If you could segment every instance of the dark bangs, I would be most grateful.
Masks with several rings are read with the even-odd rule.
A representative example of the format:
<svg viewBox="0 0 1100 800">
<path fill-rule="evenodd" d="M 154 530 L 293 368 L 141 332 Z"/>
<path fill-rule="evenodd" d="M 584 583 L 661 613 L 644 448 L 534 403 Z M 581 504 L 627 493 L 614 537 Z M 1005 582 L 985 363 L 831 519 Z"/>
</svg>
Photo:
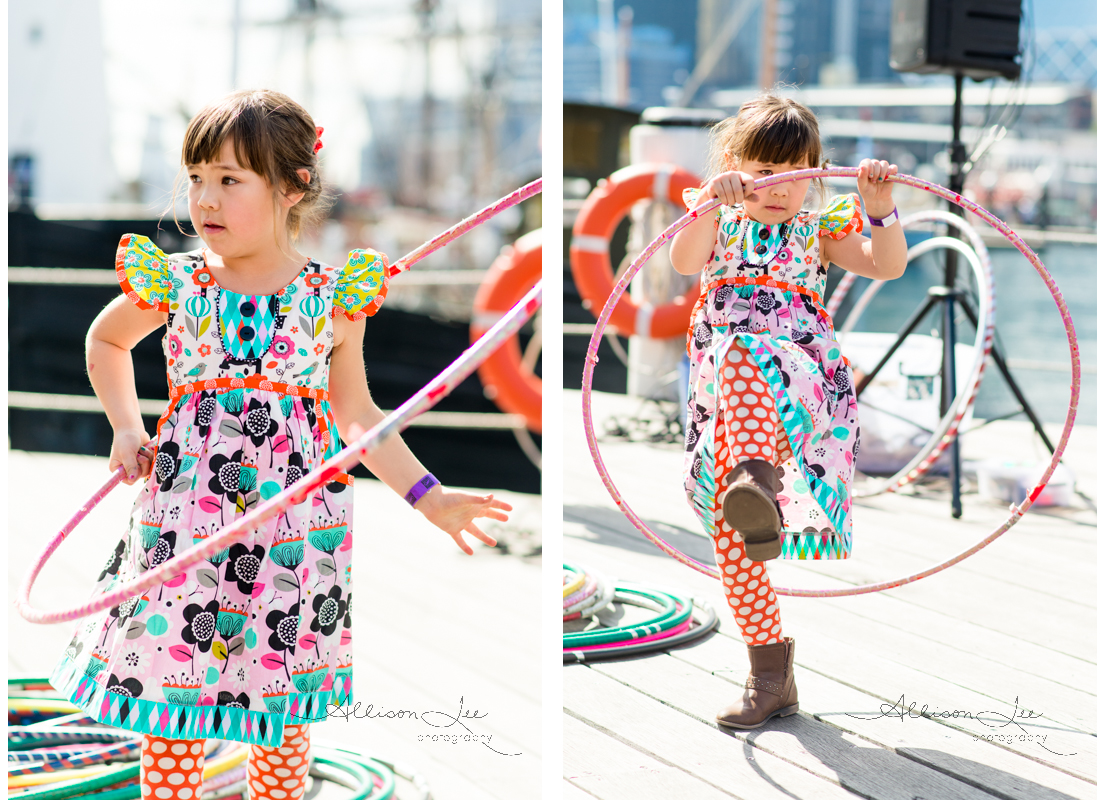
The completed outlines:
<svg viewBox="0 0 1100 800">
<path fill-rule="evenodd" d="M 215 162 L 218 158 L 222 147 L 227 138 L 232 138 L 235 156 L 240 166 L 265 177 L 272 186 L 278 186 L 278 177 L 273 158 L 273 149 L 267 140 L 268 130 L 261 117 L 266 113 L 264 109 L 245 103 L 234 97 L 235 102 L 227 102 L 206 108 L 192 120 L 185 134 L 182 152 L 182 162 L 184 166 Z"/>
<path fill-rule="evenodd" d="M 776 108 L 760 114 L 746 130 L 740 155 L 742 159 L 775 164 L 806 164 L 810 167 L 819 167 L 822 155 L 820 138 L 816 121 L 813 117 L 800 114 L 793 108 Z"/>
</svg>

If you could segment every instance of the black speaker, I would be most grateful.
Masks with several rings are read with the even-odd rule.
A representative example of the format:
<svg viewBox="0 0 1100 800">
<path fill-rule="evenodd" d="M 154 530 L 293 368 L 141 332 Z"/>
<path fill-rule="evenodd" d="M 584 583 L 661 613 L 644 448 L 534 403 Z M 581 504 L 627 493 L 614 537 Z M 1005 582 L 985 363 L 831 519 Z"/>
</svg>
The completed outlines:
<svg viewBox="0 0 1100 800">
<path fill-rule="evenodd" d="M 900 72 L 937 73 L 960 73 L 977 80 L 999 76 L 1014 79 L 1020 75 L 1019 31 L 1021 18 L 1021 0 L 893 0 L 892 12 L 890 66 Z"/>
</svg>

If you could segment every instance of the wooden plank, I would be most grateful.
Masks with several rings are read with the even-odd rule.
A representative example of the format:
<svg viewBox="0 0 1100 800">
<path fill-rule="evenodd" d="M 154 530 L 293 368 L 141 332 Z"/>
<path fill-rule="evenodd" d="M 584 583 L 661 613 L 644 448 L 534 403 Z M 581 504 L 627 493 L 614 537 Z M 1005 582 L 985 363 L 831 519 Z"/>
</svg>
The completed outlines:
<svg viewBox="0 0 1100 800">
<path fill-rule="evenodd" d="M 404 763 L 424 775 L 440 800 L 537 797 L 541 790 L 541 692 L 539 631 L 527 625 L 538 606 L 538 560 L 499 556 L 480 544 L 469 558 L 377 481 L 357 481 L 354 490 L 360 511 L 355 561 L 355 697 L 360 703 L 360 719 L 327 719 L 315 736 Z M 34 598 L 44 607 L 82 603 L 107 554 L 117 540 L 137 490 L 124 487 L 114 491 L 52 558 Z M 89 496 L 106 478 L 105 459 L 10 452 L 9 495 L 30 498 L 42 493 L 40 474 L 65 474 L 66 494 L 77 500 Z M 60 503 L 39 501 L 9 505 L 9 527 L 39 534 L 8 537 L 9 598 L 13 597 L 27 565 L 49 532 L 60 526 L 73 509 Z M 9 606 L 9 641 L 34 640 L 35 648 L 8 648 L 10 674 L 50 674 L 76 623 L 47 626 L 29 625 Z M 363 719 L 370 702 L 378 709 L 456 712 L 460 695 L 488 716 L 470 728 L 491 735 L 499 750 L 523 755 L 500 755 L 477 742 L 423 741 L 422 735 L 451 732 L 454 728 L 434 728 L 415 719 Z M 538 512 L 538 498 L 507 493 L 522 518 Z M 401 536 L 380 535 L 400 530 Z"/>
<path fill-rule="evenodd" d="M 844 675 L 828 676 L 802 666 L 799 659 L 802 648 L 796 645 L 796 679 L 799 689 L 800 711 L 966 782 L 1024 800 L 1060 800 L 1065 797 L 1095 797 L 1096 787 L 1092 782 L 1071 776 L 1059 768 L 1060 759 L 1054 759 L 1055 766 L 1040 763 L 1025 753 L 1017 753 L 946 726 L 933 719 L 892 713 L 888 716 L 878 716 L 895 701 L 884 701 L 846 683 Z M 729 681 L 728 694 L 735 699 L 739 695 L 748 671 L 743 645 L 719 634 L 698 645 L 673 651 L 672 658 Z M 1031 752 L 1037 752 L 1039 745 L 1033 743 Z M 1049 740 L 1053 746 L 1053 732 Z"/>
<path fill-rule="evenodd" d="M 927 703 L 930 712 L 954 711 L 992 712 L 982 717 L 989 722 L 961 719 L 936 719 L 937 724 L 973 737 L 1005 732 L 992 727 L 1004 721 L 993 713 L 1012 715 L 1015 697 L 994 698 L 878 656 L 871 641 L 858 648 L 844 645 L 831 637 L 810 630 L 795 637 L 798 672 L 810 671 L 856 689 L 875 699 L 873 708 L 877 709 L 884 702 L 888 708 L 904 695 L 906 704 L 916 701 L 918 710 Z M 1030 741 L 1009 743 L 999 742 L 997 746 L 1091 782 L 1095 781 L 1096 743 L 1094 734 L 1079 731 L 1045 718 L 1020 723 L 1026 733 L 1048 735 L 1045 745 L 1051 753 Z M 677 651 L 678 658 L 742 685 L 748 663 L 742 645 L 720 634 L 706 645 Z M 1020 705 L 1043 714 L 1045 708 L 1028 700 L 1028 695 L 1021 690 Z M 800 702 L 816 702 L 814 697 L 800 693 Z M 728 649 L 719 640 L 730 641 Z"/>
<path fill-rule="evenodd" d="M 865 619 L 890 620 L 903 636 L 913 637 L 911 663 L 920 663 L 919 650 L 930 640 L 964 653 L 986 654 L 989 661 L 998 660 L 1005 669 L 1018 671 L 1024 687 L 1033 675 L 1041 675 L 1052 682 L 1089 692 L 1096 684 L 1094 652 L 1089 659 L 1072 656 L 988 628 L 986 618 L 956 619 L 897 598 L 898 590 L 854 597 L 822 599 L 782 597 L 780 607 L 788 635 L 797 635 L 811 625 L 835 626 L 837 615 L 846 612 Z M 683 590 L 704 595 L 720 610 L 728 606 L 717 582 L 666 557 L 637 533 L 609 532 L 601 526 L 565 522 L 566 555 L 595 569 L 615 569 L 620 576 L 640 581 L 674 583 Z M 845 583 L 822 576 L 814 584 L 792 573 L 790 564 L 769 563 L 769 571 L 775 584 L 811 585 L 817 588 L 843 588 Z M 722 611 L 721 624 L 735 632 L 735 625 L 728 611 Z M 1011 602 L 994 611 L 994 616 L 1013 613 Z M 950 570 L 929 580 L 950 579 Z"/>
<path fill-rule="evenodd" d="M 738 796 L 710 785 L 674 765 L 624 744 L 611 733 L 598 730 L 568 714 L 564 714 L 564 760 L 567 765 L 566 784 L 584 790 L 581 796 L 599 798 L 603 800 L 663 800 L 670 797 L 689 797 L 695 800 L 729 800 Z"/>
<path fill-rule="evenodd" d="M 824 724 L 805 715 L 796 715 L 754 731 L 738 732 L 734 735 L 761 749 L 824 778 L 834 780 L 857 795 L 878 800 L 910 800 L 916 792 L 932 797 L 949 797 L 955 800 L 987 800 L 989 795 L 982 790 L 873 744 L 849 736 L 836 727 Z M 716 712 L 742 695 L 741 689 L 728 681 L 667 654 L 646 658 L 594 664 L 591 669 L 607 675 L 707 725 L 713 725 Z"/>
<path fill-rule="evenodd" d="M 754 745 L 755 736 L 748 738 L 737 737 L 694 719 L 585 666 L 565 667 L 564 674 L 565 711 L 586 723 L 613 732 L 622 741 L 643 752 L 656 755 L 711 785 L 734 791 L 747 800 L 789 800 L 792 796 L 818 800 L 850 799 L 853 795 L 832 778 L 825 778 L 780 758 Z M 564 765 L 568 774 L 571 764 Z"/>
<path fill-rule="evenodd" d="M 567 779 L 563 779 L 561 789 L 561 800 L 590 800 L 593 795 L 572 783 Z"/>
</svg>

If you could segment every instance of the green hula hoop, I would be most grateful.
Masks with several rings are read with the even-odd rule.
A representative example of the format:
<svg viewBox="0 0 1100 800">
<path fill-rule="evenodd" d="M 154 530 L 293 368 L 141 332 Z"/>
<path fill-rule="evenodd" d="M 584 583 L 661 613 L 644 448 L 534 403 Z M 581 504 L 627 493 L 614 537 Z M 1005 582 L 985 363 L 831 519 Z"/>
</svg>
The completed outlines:
<svg viewBox="0 0 1100 800">
<path fill-rule="evenodd" d="M 628 641 L 668 630 L 679 625 L 692 615 L 692 603 L 690 599 L 680 598 L 682 605 L 680 611 L 676 610 L 677 599 L 671 595 L 657 590 L 647 590 L 632 588 L 616 587 L 615 592 L 618 601 L 620 593 L 646 598 L 658 604 L 661 612 L 655 617 L 638 624 L 616 627 L 594 631 L 577 632 L 564 634 L 564 647 L 583 647 L 588 645 Z M 633 604 L 644 605 L 636 602 Z"/>
</svg>

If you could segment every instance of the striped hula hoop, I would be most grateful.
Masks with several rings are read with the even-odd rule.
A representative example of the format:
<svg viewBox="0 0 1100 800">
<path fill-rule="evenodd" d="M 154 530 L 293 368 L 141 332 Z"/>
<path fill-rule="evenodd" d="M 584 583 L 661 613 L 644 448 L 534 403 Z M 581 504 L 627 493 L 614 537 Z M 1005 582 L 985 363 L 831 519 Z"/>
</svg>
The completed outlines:
<svg viewBox="0 0 1100 800">
<path fill-rule="evenodd" d="M 1019 521 L 1045 487 L 1065 451 L 1075 418 L 1079 399 L 1081 371 L 1078 343 L 1072 320 L 1062 294 L 1040 259 L 1007 224 L 976 203 L 941 186 L 907 175 L 900 174 L 888 177 L 890 181 L 920 189 L 943 198 L 971 212 L 1002 234 L 1035 268 L 1055 301 L 1066 332 L 1071 357 L 1071 390 L 1068 410 L 1061 437 L 1045 471 L 1020 505 L 1012 504 L 1008 518 L 996 529 L 976 544 L 945 561 L 915 574 L 888 581 L 834 590 L 814 590 L 774 587 L 774 591 L 779 595 L 809 597 L 839 597 L 869 593 L 897 587 L 932 575 L 958 563 L 994 541 Z M 582 382 L 582 411 L 586 437 L 595 466 L 612 498 L 631 523 L 661 550 L 681 562 L 713 578 L 721 578 L 717 570 L 677 550 L 648 527 L 625 501 L 610 477 L 599 450 L 592 418 L 591 405 L 592 378 L 599 344 L 613 309 L 633 278 L 654 253 L 680 230 L 700 216 L 717 208 L 721 201 L 713 199 L 681 217 L 651 242 L 623 274 L 601 311 L 587 351 Z M 784 182 L 823 177 L 858 177 L 857 167 L 798 170 L 765 178 L 753 184 L 757 189 Z"/>
<path fill-rule="evenodd" d="M 960 424 L 976 398 L 993 343 L 995 314 L 995 284 L 988 251 L 976 229 L 961 217 L 945 210 L 927 210 L 904 217 L 901 221 L 903 227 L 930 222 L 944 222 L 959 228 L 970 244 L 969 249 L 958 239 L 935 238 L 915 245 L 909 252 L 910 262 L 929 250 L 945 246 L 958 251 L 973 264 L 979 295 L 978 324 L 974 346 L 978 355 L 964 384 L 955 396 L 926 443 L 910 461 L 891 477 L 876 481 L 870 486 L 853 493 L 853 497 L 870 497 L 893 491 L 916 480 L 930 469 L 941 454 L 958 435 Z M 863 309 L 886 281 L 875 281 L 863 292 L 842 328 L 841 337 L 853 326 Z M 857 276 L 847 272 L 827 304 L 827 313 L 833 314 Z"/>
<path fill-rule="evenodd" d="M 432 407 L 475 371 L 478 366 L 521 328 L 542 303 L 542 284 L 541 280 L 481 338 L 437 376 L 392 413 L 357 440 L 298 481 L 202 543 L 145 573 L 140 577 L 82 605 L 49 611 L 34 609 L 29 599 L 34 583 L 47 561 L 64 540 L 103 498 L 121 482 L 124 470 L 120 467 L 49 542 L 33 563 L 20 589 L 15 603 L 20 615 L 32 623 L 49 624 L 81 618 L 111 607 L 177 576 L 186 570 L 245 537 L 263 522 L 281 514 L 289 507 L 305 500 L 342 471 L 346 471 L 364 455 L 372 451 L 386 439 L 407 427 L 413 418 Z M 494 214 L 542 190 L 539 179 L 448 231 L 444 236 L 451 236 L 435 249 L 482 223 Z"/>
</svg>

